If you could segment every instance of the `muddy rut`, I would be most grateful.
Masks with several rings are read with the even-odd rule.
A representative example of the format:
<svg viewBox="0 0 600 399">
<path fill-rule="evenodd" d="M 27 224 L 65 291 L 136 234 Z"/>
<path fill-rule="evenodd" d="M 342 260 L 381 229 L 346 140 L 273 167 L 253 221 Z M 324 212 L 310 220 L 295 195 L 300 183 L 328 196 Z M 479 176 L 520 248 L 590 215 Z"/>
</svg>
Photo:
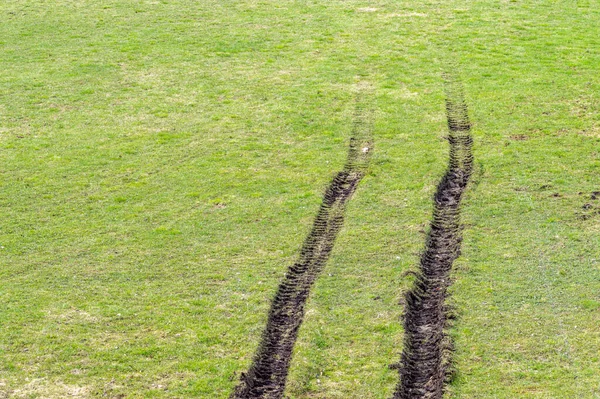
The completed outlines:
<svg viewBox="0 0 600 399">
<path fill-rule="evenodd" d="M 460 254 L 460 246 L 462 238 L 460 220 L 460 206 L 462 197 L 470 177 L 473 163 L 471 127 L 468 116 L 468 112 L 460 79 L 445 74 L 446 108 L 449 131 L 450 156 L 448 169 L 438 185 L 434 198 L 434 211 L 424 250 L 421 256 L 420 265 L 413 288 L 406 293 L 404 323 L 405 333 L 404 346 L 399 365 L 400 380 L 392 399 L 439 399 L 443 397 L 445 382 L 449 374 L 450 356 L 453 348 L 447 332 L 449 316 L 446 301 L 447 293 L 450 283 L 450 274 L 453 262 Z"/>
<path fill-rule="evenodd" d="M 362 96 L 358 95 L 354 116 L 353 127 L 346 164 L 341 171 L 336 174 L 326 191 L 321 205 L 310 232 L 303 244 L 299 258 L 288 270 L 278 288 L 269 312 L 267 324 L 256 354 L 248 371 L 242 374 L 240 382 L 229 399 L 281 399 L 283 395 L 294 345 L 305 313 L 305 307 L 310 291 L 323 268 L 332 250 L 336 238 L 343 224 L 346 206 L 366 172 L 372 152 L 372 114 L 369 108 L 363 105 Z"/>
</svg>

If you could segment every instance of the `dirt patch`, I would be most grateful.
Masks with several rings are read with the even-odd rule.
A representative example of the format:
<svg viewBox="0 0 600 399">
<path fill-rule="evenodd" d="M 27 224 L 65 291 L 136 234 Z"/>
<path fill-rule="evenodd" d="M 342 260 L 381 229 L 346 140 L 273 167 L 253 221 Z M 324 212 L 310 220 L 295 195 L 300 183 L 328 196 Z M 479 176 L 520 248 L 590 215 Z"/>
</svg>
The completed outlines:
<svg viewBox="0 0 600 399">
<path fill-rule="evenodd" d="M 587 137 L 599 138 L 600 136 L 600 126 L 593 126 L 589 128 L 578 132 L 581 135 Z"/>
<path fill-rule="evenodd" d="M 511 140 L 518 141 L 525 141 L 529 139 L 529 136 L 522 134 L 518 134 L 520 135 L 511 135 L 510 138 Z"/>
<path fill-rule="evenodd" d="M 325 192 L 322 204 L 314 221 L 313 226 L 302 247 L 298 261 L 291 266 L 279 286 L 269 312 L 267 324 L 259 347 L 248 372 L 242 374 L 240 383 L 230 397 L 232 399 L 281 399 L 283 395 L 293 349 L 305 312 L 305 306 L 311 289 L 322 270 L 330 254 L 337 236 L 343 224 L 345 208 L 367 170 L 372 151 L 372 117 L 370 112 L 362 106 L 362 99 L 358 97 L 347 161 L 342 171 L 338 172 Z"/>
<path fill-rule="evenodd" d="M 600 191 L 593 191 L 589 196 L 589 200 L 581 206 L 581 211 L 579 211 L 577 215 L 580 220 L 588 220 L 599 215 L 600 215 Z M 584 195 L 581 191 L 578 195 Z"/>
<path fill-rule="evenodd" d="M 471 127 L 461 82 L 451 76 L 445 76 L 446 92 L 446 107 L 449 131 L 450 156 L 448 169 L 439 184 L 434 197 L 434 211 L 426 241 L 425 249 L 421 256 L 420 265 L 413 288 L 405 295 L 406 306 L 404 318 L 405 338 L 399 369 L 400 381 L 393 396 L 394 399 L 441 399 L 444 391 L 444 384 L 448 377 L 452 344 L 446 331 L 450 318 L 446 302 L 447 290 L 450 285 L 450 273 L 454 260 L 459 256 L 461 240 L 460 209 L 461 199 L 470 177 L 473 163 Z"/>
</svg>

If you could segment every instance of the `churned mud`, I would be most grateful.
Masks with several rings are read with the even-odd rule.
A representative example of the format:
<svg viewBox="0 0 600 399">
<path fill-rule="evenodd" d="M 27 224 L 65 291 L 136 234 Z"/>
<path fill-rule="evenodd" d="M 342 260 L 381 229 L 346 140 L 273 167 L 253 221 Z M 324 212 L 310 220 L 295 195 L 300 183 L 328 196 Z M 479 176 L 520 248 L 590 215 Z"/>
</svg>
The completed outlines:
<svg viewBox="0 0 600 399">
<path fill-rule="evenodd" d="M 287 377 L 293 349 L 305 312 L 305 305 L 311 289 L 322 270 L 331 252 L 337 235 L 343 224 L 346 206 L 366 172 L 372 151 L 372 113 L 362 105 L 362 101 L 359 96 L 355 112 L 352 132 L 346 164 L 342 170 L 338 172 L 325 192 L 322 204 L 315 219 L 311 230 L 302 247 L 299 258 L 288 270 L 279 286 L 270 308 L 267 325 L 263 333 L 261 342 L 249 370 L 242 374 L 240 382 L 230 397 L 232 399 L 278 399 L 283 397 Z"/>
<path fill-rule="evenodd" d="M 448 308 L 445 301 L 450 283 L 450 274 L 453 262 L 460 254 L 461 235 L 460 214 L 461 199 L 471 175 L 473 162 L 471 128 L 461 82 L 451 76 L 444 76 L 446 88 L 446 108 L 449 131 L 450 156 L 448 169 L 438 185 L 434 198 L 434 211 L 424 250 L 421 256 L 419 269 L 413 288 L 405 294 L 406 306 L 404 318 L 405 337 L 404 346 L 399 365 L 400 381 L 393 396 L 394 399 L 440 399 L 443 395 L 445 382 L 448 376 L 452 346 L 446 331 L 449 319 Z"/>
</svg>

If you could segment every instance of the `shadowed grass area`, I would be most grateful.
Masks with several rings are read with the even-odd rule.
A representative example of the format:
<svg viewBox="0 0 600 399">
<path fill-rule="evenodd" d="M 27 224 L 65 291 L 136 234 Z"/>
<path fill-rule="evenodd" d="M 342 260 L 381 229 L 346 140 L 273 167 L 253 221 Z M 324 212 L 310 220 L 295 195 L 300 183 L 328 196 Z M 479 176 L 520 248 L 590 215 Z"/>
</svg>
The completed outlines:
<svg viewBox="0 0 600 399">
<path fill-rule="evenodd" d="M 271 296 L 306 236 L 332 173 L 343 166 L 352 112 L 352 90 L 359 75 L 368 75 L 375 92 L 377 152 L 356 196 L 347 208 L 345 227 L 311 296 L 290 371 L 288 395 L 295 399 L 390 398 L 397 374 L 386 366 L 401 355 L 402 335 L 398 291 L 412 282 L 402 274 L 417 264 L 431 210 L 431 197 L 444 170 L 448 153 L 440 65 L 451 56 L 461 65 L 473 122 L 475 167 L 462 215 L 466 226 L 461 258 L 455 262 L 452 298 L 459 317 L 453 329 L 457 375 L 449 390 L 453 398 L 596 398 L 599 394 L 600 304 L 600 203 L 590 197 L 599 189 L 600 158 L 598 1 L 448 1 L 444 2 L 340 1 L 161 1 L 13 0 L 0 3 L 0 391 L 16 397 L 61 398 L 77 389 L 81 397 L 227 398 L 256 350 Z"/>
</svg>

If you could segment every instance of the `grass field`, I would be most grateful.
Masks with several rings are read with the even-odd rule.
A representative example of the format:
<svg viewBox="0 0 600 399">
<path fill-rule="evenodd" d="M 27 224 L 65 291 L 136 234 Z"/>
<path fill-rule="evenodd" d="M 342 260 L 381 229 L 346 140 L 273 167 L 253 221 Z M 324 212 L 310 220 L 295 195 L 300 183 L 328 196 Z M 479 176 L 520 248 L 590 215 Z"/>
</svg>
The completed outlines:
<svg viewBox="0 0 600 399">
<path fill-rule="evenodd" d="M 371 168 L 349 205 L 344 226 L 330 260 L 311 297 L 293 361 L 288 393 L 291 399 L 390 398 L 398 373 L 387 366 L 400 360 L 402 338 L 400 299 L 412 280 L 403 273 L 416 268 L 432 209 L 431 199 L 448 155 L 441 70 L 450 61 L 460 65 L 474 124 L 476 173 L 464 199 L 464 253 L 455 265 L 452 301 L 459 316 L 454 328 L 456 377 L 448 389 L 450 398 L 600 398 L 600 198 L 592 194 L 600 189 L 600 0 L 425 1 L 119 0 L 4 0 L 0 12 L 0 398 L 227 398 L 251 359 L 263 329 L 270 300 L 286 269 L 294 260 L 318 208 L 324 188 L 344 162 L 352 119 L 353 94 L 358 84 L 371 84 L 376 112 L 375 146 Z"/>
</svg>

